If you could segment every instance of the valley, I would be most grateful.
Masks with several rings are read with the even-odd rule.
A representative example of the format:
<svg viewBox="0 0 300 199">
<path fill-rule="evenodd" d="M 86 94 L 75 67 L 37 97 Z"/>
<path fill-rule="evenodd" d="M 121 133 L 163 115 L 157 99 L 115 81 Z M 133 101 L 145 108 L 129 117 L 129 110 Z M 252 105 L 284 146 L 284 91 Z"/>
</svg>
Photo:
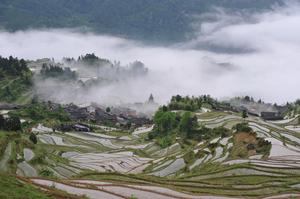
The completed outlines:
<svg viewBox="0 0 300 199">
<path fill-rule="evenodd" d="M 300 22 L 300 2 L 295 0 L 90 0 L 0 0 L 0 199 L 293 199 L 300 198 L 300 99 L 298 91 L 299 80 Z"/>
<path fill-rule="evenodd" d="M 280 105 L 267 103 L 249 96 L 237 97 L 222 101 L 208 95 L 194 96 L 174 95 L 166 105 L 159 105 L 152 94 L 145 102 L 125 103 L 106 102 L 96 103 L 83 103 L 87 95 L 94 95 L 95 99 L 99 97 L 93 88 L 102 88 L 109 85 L 145 77 L 151 72 L 140 62 L 136 61 L 127 66 L 98 57 L 93 54 L 87 54 L 76 59 L 66 57 L 63 63 L 57 63 L 49 59 L 26 62 L 13 57 L 1 58 L 3 64 L 2 71 L 3 79 L 0 83 L 0 98 L 3 102 L 0 107 L 0 176 L 8 175 L 14 180 L 34 190 L 32 194 L 45 194 L 50 197 L 59 198 L 222 198 L 281 198 L 300 197 L 300 146 L 299 121 L 300 101 Z M 87 73 L 90 77 L 83 81 L 81 77 Z M 114 99 L 107 94 L 106 99 Z M 97 77 L 92 75 L 98 72 Z"/>
<path fill-rule="evenodd" d="M 297 118 L 293 118 L 280 122 L 265 121 L 258 117 L 243 118 L 238 114 L 231 112 L 222 112 L 210 110 L 207 112 L 196 112 L 198 124 L 211 128 L 224 127 L 231 130 L 236 124 L 247 122 L 250 128 L 255 132 L 255 137 L 246 132 L 231 134 L 225 137 L 216 136 L 200 142 L 184 143 L 181 139 L 167 147 L 163 148 L 153 140 L 149 140 L 147 136 L 153 129 L 152 125 L 140 127 L 132 131 L 125 131 L 121 129 L 104 130 L 94 125 L 94 132 L 78 132 L 74 131 L 66 132 L 54 131 L 40 123 L 32 130 L 37 136 L 37 144 L 32 144 L 26 134 L 9 134 L 9 138 L 5 141 L 5 132 L 1 133 L 3 155 L 1 159 L 1 170 L 20 176 L 31 184 L 48 189 L 53 188 L 71 193 L 79 193 L 90 198 L 104 197 L 108 194 L 110 198 L 128 198 L 132 195 L 138 198 L 146 194 L 152 198 L 207 198 L 211 195 L 232 198 L 248 197 L 250 198 L 273 197 L 281 195 L 299 195 L 300 174 L 299 169 L 300 153 L 299 132 L 291 130 L 290 125 L 294 126 Z M 246 154 L 242 152 L 248 149 L 242 147 L 240 143 L 255 143 L 256 136 L 264 139 L 271 143 L 270 149 L 263 152 L 249 150 Z"/>
</svg>

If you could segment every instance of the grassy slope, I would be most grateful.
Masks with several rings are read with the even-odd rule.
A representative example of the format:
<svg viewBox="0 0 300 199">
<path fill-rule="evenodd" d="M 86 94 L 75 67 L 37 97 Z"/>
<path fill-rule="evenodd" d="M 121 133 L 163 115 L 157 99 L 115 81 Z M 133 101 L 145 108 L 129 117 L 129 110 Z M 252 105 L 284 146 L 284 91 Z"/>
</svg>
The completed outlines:
<svg viewBox="0 0 300 199">
<path fill-rule="evenodd" d="M 31 89 L 29 85 L 24 84 L 23 80 L 18 77 L 10 77 L 8 76 L 1 80 L 0 81 L 0 102 L 2 101 L 18 103 L 19 104 L 25 104 L 29 102 L 30 102 L 31 97 L 32 93 Z M 5 90 L 7 87 L 9 88 L 11 92 L 11 96 L 7 96 L 5 92 Z"/>
<path fill-rule="evenodd" d="M 44 193 L 38 189 L 28 184 L 26 184 L 20 181 L 14 177 L 4 174 L 0 174 L 0 198 L 4 198 L 23 199 L 48 199 L 53 198 Z"/>
</svg>

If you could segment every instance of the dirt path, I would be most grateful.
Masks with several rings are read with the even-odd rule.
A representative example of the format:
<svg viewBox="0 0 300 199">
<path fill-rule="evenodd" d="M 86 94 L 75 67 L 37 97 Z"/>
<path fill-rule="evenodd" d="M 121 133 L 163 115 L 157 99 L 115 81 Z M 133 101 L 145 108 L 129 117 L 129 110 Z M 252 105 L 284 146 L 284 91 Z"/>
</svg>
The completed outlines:
<svg viewBox="0 0 300 199">
<path fill-rule="evenodd" d="M 1 87 L 1 89 L 3 89 L 7 87 L 13 83 L 15 81 L 21 78 L 19 78 L 18 76 L 18 78 L 10 80 L 9 82 Z"/>
</svg>

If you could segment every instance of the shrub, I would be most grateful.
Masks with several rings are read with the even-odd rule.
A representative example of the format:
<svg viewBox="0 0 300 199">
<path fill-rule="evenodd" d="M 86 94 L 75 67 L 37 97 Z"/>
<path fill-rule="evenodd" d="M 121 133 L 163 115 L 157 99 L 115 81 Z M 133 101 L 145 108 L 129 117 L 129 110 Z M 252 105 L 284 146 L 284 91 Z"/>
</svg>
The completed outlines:
<svg viewBox="0 0 300 199">
<path fill-rule="evenodd" d="M 37 140 L 38 142 L 37 137 L 34 133 L 31 133 L 29 137 L 29 139 L 33 142 L 31 143 L 37 144 Z"/>
<path fill-rule="evenodd" d="M 2 114 L 1 116 L 0 114 L 0 129 L 4 129 L 5 119 Z"/>
<path fill-rule="evenodd" d="M 129 199 L 139 199 L 136 197 L 132 194 Z"/>
<path fill-rule="evenodd" d="M 13 116 L 13 117 L 5 119 L 4 120 L 3 122 L 2 120 L 3 124 L 3 129 L 7 131 L 17 131 L 22 130 L 20 118 L 15 116 Z"/>
<path fill-rule="evenodd" d="M 161 137 L 157 139 L 157 143 L 163 148 L 165 148 L 171 145 L 172 145 L 173 141 L 172 137 L 170 135 L 168 136 Z"/>
<path fill-rule="evenodd" d="M 44 154 L 41 154 L 37 155 L 29 162 L 34 165 L 37 164 L 45 164 L 46 163 L 45 160 L 45 155 Z"/>
<path fill-rule="evenodd" d="M 52 171 L 48 169 L 42 169 L 39 173 L 41 176 L 46 177 L 50 177 L 54 175 L 53 171 Z"/>
<path fill-rule="evenodd" d="M 192 151 L 191 151 L 187 153 L 183 156 L 183 158 L 186 164 L 192 163 L 195 159 L 195 153 Z"/>
<path fill-rule="evenodd" d="M 237 132 L 251 132 L 253 131 L 251 127 L 249 127 L 248 123 L 244 122 L 243 123 L 239 123 L 234 126 L 233 129 Z"/>
</svg>

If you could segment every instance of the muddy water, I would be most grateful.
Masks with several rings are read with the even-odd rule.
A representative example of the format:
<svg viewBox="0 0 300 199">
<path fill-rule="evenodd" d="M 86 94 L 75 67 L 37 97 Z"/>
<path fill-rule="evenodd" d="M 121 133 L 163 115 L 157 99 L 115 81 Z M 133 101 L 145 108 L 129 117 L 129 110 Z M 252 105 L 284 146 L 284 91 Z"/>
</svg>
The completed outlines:
<svg viewBox="0 0 300 199">
<path fill-rule="evenodd" d="M 24 148 L 23 150 L 25 162 L 26 160 L 27 162 L 31 160 L 34 156 L 34 152 L 31 150 L 27 148 Z"/>
<path fill-rule="evenodd" d="M 157 172 L 153 173 L 153 175 L 160 176 L 167 176 L 176 172 L 185 167 L 185 163 L 183 159 L 181 157 L 180 159 L 176 159 L 175 161 L 165 168 Z"/>
<path fill-rule="evenodd" d="M 24 176 L 29 177 L 36 177 L 37 175 L 37 171 L 32 166 L 27 163 L 27 162 L 24 161 L 18 164 L 18 169 L 21 170 L 24 175 Z"/>
</svg>

